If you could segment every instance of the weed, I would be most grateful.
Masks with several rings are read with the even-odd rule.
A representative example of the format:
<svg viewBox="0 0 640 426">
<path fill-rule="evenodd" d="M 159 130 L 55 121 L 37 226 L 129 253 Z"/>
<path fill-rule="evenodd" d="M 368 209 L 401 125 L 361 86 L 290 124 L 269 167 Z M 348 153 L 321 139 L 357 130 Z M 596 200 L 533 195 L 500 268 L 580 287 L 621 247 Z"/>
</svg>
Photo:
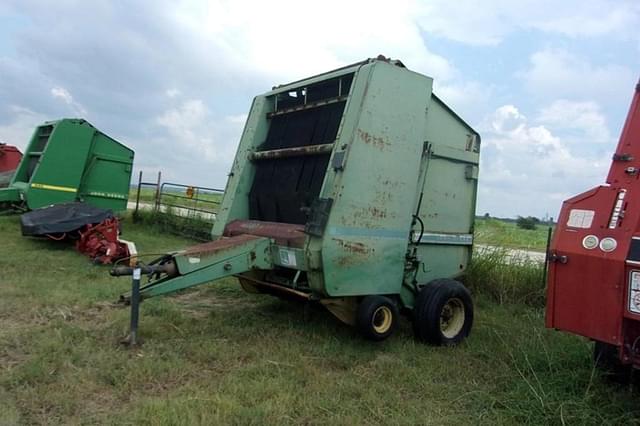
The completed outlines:
<svg viewBox="0 0 640 426">
<path fill-rule="evenodd" d="M 488 296 L 498 303 L 520 304 L 535 307 L 544 307 L 545 297 L 544 267 L 542 263 L 534 261 L 525 256 L 504 248 L 490 247 L 485 247 L 476 250 L 465 275 L 465 283 L 474 293 L 482 293 Z"/>
</svg>

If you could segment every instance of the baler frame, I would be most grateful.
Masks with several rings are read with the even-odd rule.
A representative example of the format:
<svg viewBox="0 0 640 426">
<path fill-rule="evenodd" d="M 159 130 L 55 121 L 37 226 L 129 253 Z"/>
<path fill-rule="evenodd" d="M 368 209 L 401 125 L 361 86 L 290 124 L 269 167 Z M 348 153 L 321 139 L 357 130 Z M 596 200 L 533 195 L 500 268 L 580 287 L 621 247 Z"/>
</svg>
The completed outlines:
<svg viewBox="0 0 640 426">
<path fill-rule="evenodd" d="M 214 241 L 163 257 L 150 265 L 151 283 L 140 288 L 141 299 L 176 291 L 227 276 L 236 276 L 247 291 L 284 293 L 320 302 L 345 323 L 357 325 L 368 337 L 381 341 L 394 331 L 399 310 L 414 314 L 417 334 L 423 340 L 439 344 L 458 343 L 469 333 L 474 312 L 469 293 L 455 278 L 463 274 L 471 255 L 480 141 L 479 135 L 432 93 L 432 79 L 407 70 L 401 62 L 379 57 L 273 89 L 255 98 L 242 135 L 212 234 Z M 448 337 L 432 324 L 457 312 L 462 315 L 461 327 Z M 135 267 L 114 268 L 113 275 L 133 274 Z M 464 302 L 459 310 L 447 304 L 454 299 Z M 431 320 L 429 327 L 417 323 Z"/>
</svg>

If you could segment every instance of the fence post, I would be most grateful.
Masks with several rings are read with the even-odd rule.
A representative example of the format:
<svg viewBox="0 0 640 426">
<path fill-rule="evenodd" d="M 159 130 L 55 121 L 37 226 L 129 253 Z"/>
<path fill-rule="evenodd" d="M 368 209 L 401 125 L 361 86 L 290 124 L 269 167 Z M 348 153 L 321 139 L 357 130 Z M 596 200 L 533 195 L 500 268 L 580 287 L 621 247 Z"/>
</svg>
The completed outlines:
<svg viewBox="0 0 640 426">
<path fill-rule="evenodd" d="M 157 183 L 156 184 L 155 203 L 155 211 L 159 211 L 160 197 L 160 193 L 161 175 L 161 171 L 158 171 Z"/>
<path fill-rule="evenodd" d="M 142 180 L 143 172 L 141 169 L 139 173 L 139 178 L 137 190 L 136 200 L 135 209 L 133 215 L 133 219 L 135 223 L 138 219 L 138 215 L 139 203 L 141 191 Z"/>
</svg>

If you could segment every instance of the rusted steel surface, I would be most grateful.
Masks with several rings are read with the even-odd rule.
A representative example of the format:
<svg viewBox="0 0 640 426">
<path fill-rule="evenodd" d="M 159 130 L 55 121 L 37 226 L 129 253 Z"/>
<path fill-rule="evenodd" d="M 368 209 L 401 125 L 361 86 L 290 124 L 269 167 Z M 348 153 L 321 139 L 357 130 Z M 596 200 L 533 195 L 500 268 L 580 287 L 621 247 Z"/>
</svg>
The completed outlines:
<svg viewBox="0 0 640 426">
<path fill-rule="evenodd" d="M 244 234 L 239 234 L 232 237 L 224 237 L 214 241 L 193 246 L 184 251 L 184 255 L 194 256 L 210 255 L 222 252 L 233 248 L 246 242 L 259 238 L 256 236 Z"/>
<path fill-rule="evenodd" d="M 347 96 L 340 96 L 334 98 L 312 102 L 305 104 L 292 107 L 286 108 L 273 112 L 267 113 L 267 118 L 269 118 L 280 115 L 319 107 L 335 103 L 340 102 L 346 101 Z"/>
<path fill-rule="evenodd" d="M 292 247 L 303 248 L 306 237 L 304 233 L 304 225 L 291 224 L 250 220 L 236 220 L 228 224 L 225 229 L 224 236 L 231 237 L 242 235 L 248 235 L 273 238 L 277 244 Z"/>
<path fill-rule="evenodd" d="M 282 293 L 298 297 L 307 300 L 311 299 L 311 294 L 307 293 L 287 287 L 282 285 L 259 280 L 255 278 L 244 275 L 238 275 L 237 277 L 241 280 L 246 281 L 260 289 L 270 292 Z"/>
<path fill-rule="evenodd" d="M 254 152 L 249 155 L 249 159 L 253 161 L 282 158 L 315 155 L 329 153 L 333 150 L 334 144 L 330 142 L 329 144 L 325 144 L 302 146 L 296 147 Z"/>
</svg>

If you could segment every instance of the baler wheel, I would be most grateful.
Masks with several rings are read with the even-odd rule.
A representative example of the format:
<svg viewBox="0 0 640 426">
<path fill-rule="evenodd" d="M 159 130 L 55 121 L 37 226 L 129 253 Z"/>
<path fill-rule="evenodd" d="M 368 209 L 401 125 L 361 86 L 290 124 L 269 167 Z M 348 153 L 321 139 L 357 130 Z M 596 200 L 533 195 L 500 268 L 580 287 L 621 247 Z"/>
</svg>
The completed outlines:
<svg viewBox="0 0 640 426">
<path fill-rule="evenodd" d="M 622 363 L 619 357 L 618 349 L 616 346 L 602 342 L 594 341 L 593 359 L 595 367 L 604 372 L 610 380 L 617 383 L 624 384 L 628 383 L 631 378 L 631 367 Z"/>
<path fill-rule="evenodd" d="M 356 321 L 357 328 L 366 338 L 375 341 L 381 341 L 387 338 L 394 332 L 397 325 L 399 314 L 397 306 L 387 297 L 376 295 L 373 295 L 364 297 L 358 307 Z"/>
<path fill-rule="evenodd" d="M 415 336 L 421 341 L 436 345 L 454 345 L 460 343 L 470 332 L 473 321 L 473 305 L 471 297 L 468 291 L 460 282 L 450 279 L 436 279 L 424 286 L 418 295 L 414 308 L 413 325 Z"/>
</svg>

